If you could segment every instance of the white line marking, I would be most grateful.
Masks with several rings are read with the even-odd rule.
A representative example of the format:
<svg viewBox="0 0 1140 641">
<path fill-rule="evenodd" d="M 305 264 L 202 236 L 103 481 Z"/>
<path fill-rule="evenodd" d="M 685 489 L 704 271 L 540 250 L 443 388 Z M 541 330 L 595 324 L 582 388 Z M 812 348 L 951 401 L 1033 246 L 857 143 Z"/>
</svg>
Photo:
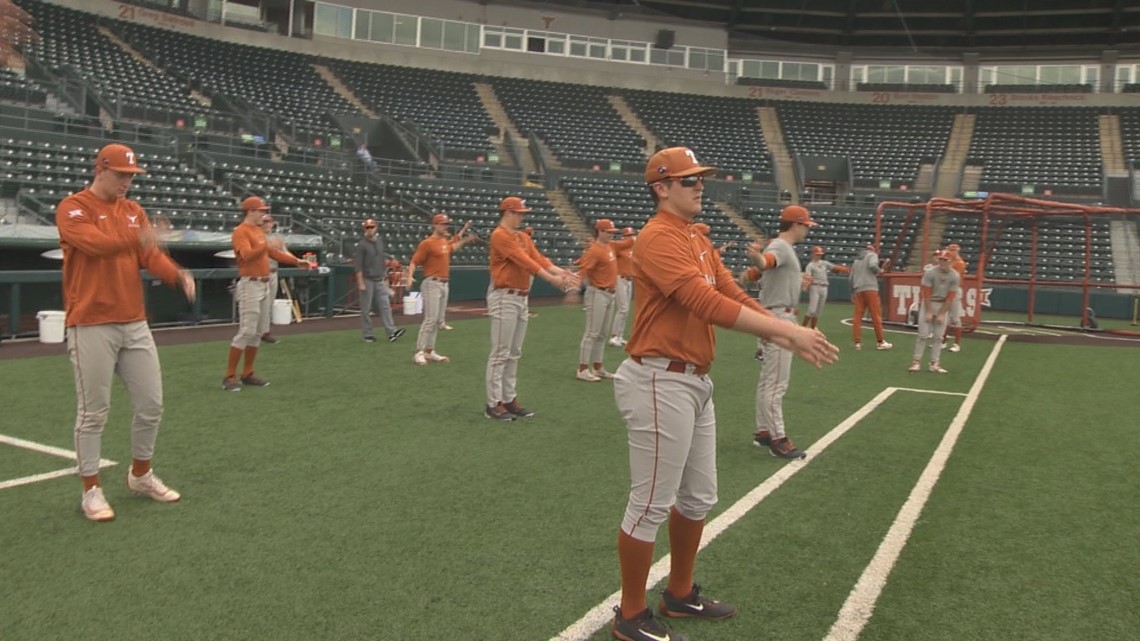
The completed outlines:
<svg viewBox="0 0 1140 641">
<path fill-rule="evenodd" d="M 71 460 L 76 460 L 76 455 L 73 451 L 43 444 L 18 438 L 0 434 L 0 444 L 5 444 Z"/>
<path fill-rule="evenodd" d="M 706 525 L 698 551 L 703 549 L 717 537 L 777 489 L 785 482 L 808 465 L 831 444 L 847 432 L 900 388 L 888 387 L 807 449 L 808 458 L 799 463 L 790 462 L 740 499 L 719 516 Z M 612 619 L 612 603 L 620 601 L 620 590 L 609 596 L 574 623 L 554 637 L 550 641 L 584 641 Z M 646 587 L 651 588 L 667 576 L 670 565 L 670 556 L 666 555 L 651 567 Z"/>
<path fill-rule="evenodd" d="M 914 388 L 900 387 L 897 390 L 919 393 L 933 394 L 955 396 L 964 397 L 968 395 L 964 393 L 952 392 L 937 390 L 931 390 Z"/>
<path fill-rule="evenodd" d="M 916 521 L 936 484 L 1007 338 L 1003 335 L 997 342 L 944 436 L 872 559 L 847 598 L 824 641 L 855 641 L 871 617 L 878 598 L 915 525 Z"/>
<path fill-rule="evenodd" d="M 51 472 L 28 476 L 1 482 L 0 483 L 0 490 L 7 489 L 68 476 L 72 476 L 77 475 L 78 471 L 76 467 L 71 467 Z M 100 469 L 106 468 L 117 464 L 115 462 L 105 459 L 100 459 Z"/>
</svg>

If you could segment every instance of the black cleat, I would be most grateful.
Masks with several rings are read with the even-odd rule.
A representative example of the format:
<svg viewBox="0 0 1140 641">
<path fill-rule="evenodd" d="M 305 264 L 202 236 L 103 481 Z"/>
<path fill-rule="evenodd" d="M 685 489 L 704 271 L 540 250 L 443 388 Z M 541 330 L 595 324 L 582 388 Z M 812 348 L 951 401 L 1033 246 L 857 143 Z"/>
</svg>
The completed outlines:
<svg viewBox="0 0 1140 641">
<path fill-rule="evenodd" d="M 767 430 L 758 430 L 754 435 L 753 444 L 758 447 L 768 447 L 772 444 L 771 433 Z"/>
<path fill-rule="evenodd" d="M 736 614 L 737 607 L 700 596 L 700 585 L 694 584 L 691 593 L 682 599 L 674 598 L 667 589 L 663 591 L 659 609 L 660 614 L 667 617 L 680 618 L 696 618 L 710 620 L 721 620 L 730 618 Z"/>
<path fill-rule="evenodd" d="M 270 383 L 268 380 L 262 379 L 252 373 L 247 376 L 243 376 L 241 379 L 242 384 L 257 387 L 267 387 Z"/>
<path fill-rule="evenodd" d="M 515 416 L 505 408 L 504 404 L 500 403 L 493 406 L 486 406 L 485 409 L 484 414 L 486 418 L 502 421 L 511 421 L 515 420 Z"/>
<path fill-rule="evenodd" d="M 620 607 L 615 605 L 614 609 L 615 615 L 612 623 L 611 632 L 613 637 L 622 641 L 689 641 L 686 637 L 677 632 L 671 630 L 654 616 L 652 610 L 647 609 L 631 619 L 624 619 L 621 614 Z"/>
<path fill-rule="evenodd" d="M 516 399 L 504 404 L 503 407 L 512 415 L 522 418 L 528 418 L 533 417 L 535 413 L 520 405 Z"/>
<path fill-rule="evenodd" d="M 402 328 L 398 328 L 386 339 L 390 342 L 394 342 L 402 336 L 404 335 L 406 330 Z"/>
<path fill-rule="evenodd" d="M 790 459 L 801 459 L 806 458 L 807 454 L 796 448 L 792 442 L 786 436 L 785 438 L 773 439 L 769 447 L 770 454 L 775 457 Z"/>
<path fill-rule="evenodd" d="M 222 388 L 224 391 L 235 392 L 240 392 L 242 389 L 235 376 L 228 376 L 223 379 Z"/>
</svg>

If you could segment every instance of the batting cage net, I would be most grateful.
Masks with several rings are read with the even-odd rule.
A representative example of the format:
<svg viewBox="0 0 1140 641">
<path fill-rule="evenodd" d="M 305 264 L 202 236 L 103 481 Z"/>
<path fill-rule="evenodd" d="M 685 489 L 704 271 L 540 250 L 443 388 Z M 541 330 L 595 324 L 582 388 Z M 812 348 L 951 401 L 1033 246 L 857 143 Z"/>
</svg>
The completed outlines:
<svg viewBox="0 0 1140 641">
<path fill-rule="evenodd" d="M 933 253 L 956 243 L 967 267 L 961 294 L 963 331 L 974 331 L 984 323 L 1011 323 L 1065 329 L 1098 330 L 1097 309 L 1116 318 L 1133 317 L 1140 286 L 1119 283 L 1115 270 L 1111 233 L 1113 220 L 1133 225 L 1131 217 L 1140 216 L 1140 210 L 1060 202 L 996 193 L 972 200 L 934 198 L 925 202 L 882 202 L 876 211 L 876 236 L 881 258 L 891 258 L 892 269 L 883 274 L 886 285 L 884 319 L 908 325 L 918 296 L 923 268 L 933 262 Z M 898 237 L 879 238 L 883 217 L 895 218 L 904 211 L 902 230 Z M 908 229 L 918 231 L 912 247 L 906 241 Z"/>
</svg>

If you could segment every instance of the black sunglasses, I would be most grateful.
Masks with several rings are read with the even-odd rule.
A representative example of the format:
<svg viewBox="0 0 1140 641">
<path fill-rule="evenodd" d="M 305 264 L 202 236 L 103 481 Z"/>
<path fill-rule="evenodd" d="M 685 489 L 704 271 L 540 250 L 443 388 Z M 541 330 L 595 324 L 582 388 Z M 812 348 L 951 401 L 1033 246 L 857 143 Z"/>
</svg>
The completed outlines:
<svg viewBox="0 0 1140 641">
<path fill-rule="evenodd" d="M 704 176 L 698 175 L 693 175 L 674 179 L 683 187 L 694 187 L 699 183 L 704 184 Z"/>
</svg>

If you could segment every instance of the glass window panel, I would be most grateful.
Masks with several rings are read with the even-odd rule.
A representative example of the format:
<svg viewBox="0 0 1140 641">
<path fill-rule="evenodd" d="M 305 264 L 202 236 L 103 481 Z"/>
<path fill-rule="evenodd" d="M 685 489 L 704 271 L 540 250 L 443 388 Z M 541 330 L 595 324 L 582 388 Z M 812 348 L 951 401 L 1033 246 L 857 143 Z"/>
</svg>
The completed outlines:
<svg viewBox="0 0 1140 641">
<path fill-rule="evenodd" d="M 630 61 L 634 62 L 645 63 L 647 50 L 645 46 L 630 49 Z"/>
<path fill-rule="evenodd" d="M 683 67 L 685 64 L 685 53 L 683 49 L 676 48 L 674 49 L 667 50 L 667 63 L 671 66 Z"/>
<path fill-rule="evenodd" d="M 950 83 L 956 86 L 961 86 L 962 82 L 962 78 L 963 72 L 962 68 L 954 67 L 950 67 Z"/>
<path fill-rule="evenodd" d="M 388 43 L 392 42 L 393 36 L 394 15 L 389 13 L 373 12 L 371 19 L 370 40 L 378 42 Z"/>
<path fill-rule="evenodd" d="M 886 68 L 881 66 L 868 66 L 867 71 L 868 83 L 882 83 L 886 82 Z"/>
<path fill-rule="evenodd" d="M 463 23 L 451 21 L 444 22 L 443 44 L 443 48 L 452 51 L 462 51 L 465 49 L 466 25 Z"/>
<path fill-rule="evenodd" d="M 443 21 L 438 19 L 424 17 L 420 21 L 420 47 L 441 49 L 443 34 Z"/>
<path fill-rule="evenodd" d="M 320 35 L 333 36 L 336 32 L 337 8 L 333 6 L 325 4 L 317 4 L 314 13 L 314 32 Z"/>
<path fill-rule="evenodd" d="M 351 39 L 353 30 L 352 21 L 353 23 L 353 8 L 341 8 L 338 10 L 337 27 L 337 36 L 342 38 Z"/>
<path fill-rule="evenodd" d="M 418 21 L 416 17 L 412 16 L 396 15 L 394 18 L 394 34 L 393 43 L 399 45 L 416 46 L 417 26 Z"/>
<path fill-rule="evenodd" d="M 760 78 L 772 79 L 776 79 L 780 77 L 780 63 L 775 61 L 762 61 L 761 64 Z"/>
<path fill-rule="evenodd" d="M 523 39 L 521 34 L 507 34 L 504 40 L 504 46 L 506 49 L 519 50 L 523 50 Z"/>
<path fill-rule="evenodd" d="M 666 50 L 655 48 L 650 49 L 650 56 L 649 60 L 651 64 L 658 64 L 663 65 L 667 64 Z"/>
<path fill-rule="evenodd" d="M 761 76 L 760 69 L 761 65 L 760 61 L 754 60 L 743 60 L 741 63 L 741 76 L 748 77 L 757 78 Z"/>
<path fill-rule="evenodd" d="M 612 46 L 611 49 L 611 58 L 616 61 L 624 61 L 628 59 L 628 48 L 621 46 Z"/>
<path fill-rule="evenodd" d="M 1099 91 L 1099 89 L 1095 89 L 1099 82 L 1099 69 L 1095 66 L 1084 66 L 1085 75 L 1084 83 L 1092 85 L 1094 87 L 1094 91 Z M 1075 68 L 1073 69 L 1079 74 L 1080 70 L 1081 69 Z"/>
<path fill-rule="evenodd" d="M 589 46 L 589 57 L 599 59 L 606 59 L 606 45 L 602 44 L 596 44 L 591 42 Z"/>
<path fill-rule="evenodd" d="M 725 70 L 725 52 L 720 50 L 710 50 L 708 57 L 707 69 L 719 72 Z"/>
<path fill-rule="evenodd" d="M 488 32 L 484 32 L 484 47 L 501 48 L 502 46 L 502 35 L 498 33 Z"/>
<path fill-rule="evenodd" d="M 546 45 L 548 53 L 560 55 L 565 55 L 566 47 L 566 41 L 563 39 L 548 39 Z"/>
<path fill-rule="evenodd" d="M 467 24 L 466 47 L 466 51 L 469 53 L 479 53 L 479 44 L 480 30 L 479 25 L 475 24 Z"/>
<path fill-rule="evenodd" d="M 688 67 L 692 69 L 706 69 L 707 60 L 707 56 L 703 50 L 693 48 L 689 52 L 689 58 Z"/>
<path fill-rule="evenodd" d="M 585 57 L 587 49 L 587 44 L 584 42 L 570 41 L 570 55 L 578 57 Z"/>
<path fill-rule="evenodd" d="M 902 66 L 892 66 L 887 68 L 887 82 L 892 83 L 906 83 L 906 69 Z"/>
<path fill-rule="evenodd" d="M 832 66 L 824 66 L 821 68 L 822 74 L 822 80 L 829 88 L 832 84 L 834 69 Z"/>
<path fill-rule="evenodd" d="M 357 21 L 355 27 L 355 31 L 354 38 L 358 40 L 369 40 L 370 24 L 370 19 L 373 12 L 362 10 L 358 12 Z"/>
</svg>

